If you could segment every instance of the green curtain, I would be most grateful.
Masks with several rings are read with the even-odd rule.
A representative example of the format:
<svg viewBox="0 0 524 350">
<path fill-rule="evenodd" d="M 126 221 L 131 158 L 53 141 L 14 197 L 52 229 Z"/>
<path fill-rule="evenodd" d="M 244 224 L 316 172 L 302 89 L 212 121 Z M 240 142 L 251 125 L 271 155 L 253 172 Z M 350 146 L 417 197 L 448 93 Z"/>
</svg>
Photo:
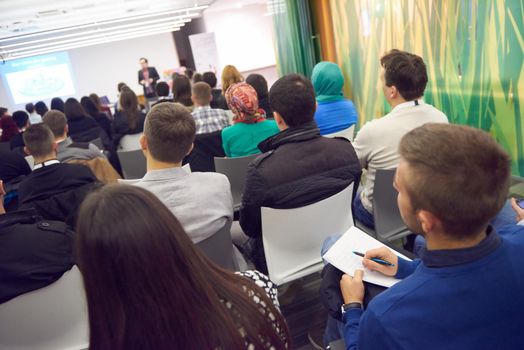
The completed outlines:
<svg viewBox="0 0 524 350">
<path fill-rule="evenodd" d="M 270 0 L 268 3 L 268 10 L 272 14 L 274 26 L 274 37 L 278 71 L 280 75 L 292 73 L 299 73 L 309 77 L 316 62 L 316 53 L 309 4 L 308 0 Z"/>
</svg>

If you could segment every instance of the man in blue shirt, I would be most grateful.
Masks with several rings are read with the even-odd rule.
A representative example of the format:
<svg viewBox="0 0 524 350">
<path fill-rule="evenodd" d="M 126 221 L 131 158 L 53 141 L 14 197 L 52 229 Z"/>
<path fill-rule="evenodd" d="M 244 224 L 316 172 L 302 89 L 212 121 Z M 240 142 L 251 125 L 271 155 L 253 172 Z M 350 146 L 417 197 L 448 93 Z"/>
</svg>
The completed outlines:
<svg viewBox="0 0 524 350">
<path fill-rule="evenodd" d="M 398 189 L 398 204 L 403 219 L 413 232 L 420 232 L 427 242 L 420 260 L 405 261 L 384 247 L 366 252 L 363 264 L 367 269 L 404 279 L 372 300 L 364 312 L 362 308 L 364 293 L 362 278 L 366 271 L 356 270 L 354 276 L 344 275 L 340 283 L 344 304 L 342 308 L 345 342 L 348 349 L 524 349 L 524 227 L 516 225 L 506 226 L 497 233 L 488 223 L 504 205 L 509 186 L 510 161 L 506 152 L 484 131 L 464 126 L 439 124 L 427 124 L 413 130 L 404 136 L 399 147 L 401 159 L 393 185 Z M 378 264 L 370 258 L 380 258 L 394 264 L 389 266 Z"/>
</svg>

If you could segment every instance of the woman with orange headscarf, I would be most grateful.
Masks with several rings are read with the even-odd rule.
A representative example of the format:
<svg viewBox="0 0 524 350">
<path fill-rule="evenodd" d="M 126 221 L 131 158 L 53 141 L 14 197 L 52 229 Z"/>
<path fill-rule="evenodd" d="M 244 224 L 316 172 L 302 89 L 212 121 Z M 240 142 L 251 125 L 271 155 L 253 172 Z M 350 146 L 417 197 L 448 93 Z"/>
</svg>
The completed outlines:
<svg viewBox="0 0 524 350">
<path fill-rule="evenodd" d="M 257 94 L 253 87 L 246 83 L 238 83 L 230 86 L 225 95 L 228 106 L 234 114 L 232 126 L 227 127 L 222 130 L 222 144 L 227 157 L 240 157 L 260 153 L 260 151 L 257 146 L 260 142 L 271 136 L 277 134 L 279 130 L 274 120 L 266 120 L 264 110 L 259 108 Z"/>
</svg>

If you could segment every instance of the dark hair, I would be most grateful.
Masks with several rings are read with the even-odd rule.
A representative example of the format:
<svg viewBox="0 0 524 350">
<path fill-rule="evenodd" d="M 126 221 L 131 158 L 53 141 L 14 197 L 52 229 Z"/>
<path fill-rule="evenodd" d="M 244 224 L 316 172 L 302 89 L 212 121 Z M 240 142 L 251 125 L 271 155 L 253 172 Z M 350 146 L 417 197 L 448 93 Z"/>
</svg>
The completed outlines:
<svg viewBox="0 0 524 350">
<path fill-rule="evenodd" d="M 25 146 L 30 152 L 34 157 L 41 157 L 49 155 L 53 151 L 54 139 L 53 133 L 47 125 L 43 123 L 39 123 L 28 127 L 23 134 L 23 138 Z"/>
<path fill-rule="evenodd" d="M 380 62 L 385 71 L 384 76 L 386 86 L 395 86 L 403 98 L 408 101 L 413 100 L 422 96 L 428 81 L 426 67 L 421 57 L 410 53 L 394 49 L 381 57 Z"/>
<path fill-rule="evenodd" d="M 296 74 L 288 74 L 279 79 L 274 83 L 269 92 L 269 101 L 270 107 L 273 111 L 278 112 L 286 124 L 290 127 L 298 126 L 309 122 L 313 120 L 316 107 L 315 93 L 312 84 L 307 78 L 302 75 Z"/>
<path fill-rule="evenodd" d="M 119 105 L 121 109 L 126 115 L 129 128 L 132 130 L 136 129 L 139 121 L 139 117 L 138 102 L 136 94 L 132 90 L 128 88 L 124 88 L 121 92 L 119 100 Z"/>
<path fill-rule="evenodd" d="M 502 208 L 507 198 L 510 180 L 510 159 L 508 155 L 489 134 L 479 129 L 457 125 L 429 123 L 410 131 L 402 139 L 399 146 L 399 155 L 409 164 L 410 172 L 405 187 L 414 210 L 427 210 L 440 219 L 445 231 L 458 237 L 479 232 Z"/>
<path fill-rule="evenodd" d="M 201 73 L 196 73 L 194 74 L 192 79 L 193 83 L 195 83 L 203 81 L 203 77 Z"/>
<path fill-rule="evenodd" d="M 208 83 L 202 82 L 198 82 L 193 85 L 192 90 L 192 95 L 195 100 L 200 104 L 208 104 L 211 100 L 211 88 Z"/>
<path fill-rule="evenodd" d="M 267 97 L 268 93 L 268 87 L 266 79 L 261 75 L 259 74 L 250 74 L 246 79 L 246 83 L 247 83 L 253 87 L 257 93 L 259 100 L 262 98 Z"/>
<path fill-rule="evenodd" d="M 68 98 L 65 103 L 64 110 L 64 112 L 68 120 L 73 120 L 83 118 L 86 116 L 86 112 L 80 103 L 76 98 Z"/>
<path fill-rule="evenodd" d="M 4 116 L 4 115 L 8 110 L 8 109 L 4 107 L 0 107 L 0 117 Z"/>
<path fill-rule="evenodd" d="M 35 105 L 35 109 L 38 114 L 43 117 L 43 116 L 48 110 L 47 105 L 42 101 L 38 101 Z"/>
<path fill-rule="evenodd" d="M 95 119 L 95 120 L 98 119 L 99 111 L 96 105 L 89 97 L 85 96 L 83 96 L 80 102 L 85 112 Z"/>
<path fill-rule="evenodd" d="M 152 157 L 157 160 L 168 163 L 176 163 L 181 162 L 188 152 L 194 140 L 196 131 L 195 122 L 189 110 L 179 103 L 163 103 L 154 106 L 147 116 L 144 128 L 144 134 L 147 140 L 148 149 Z"/>
<path fill-rule="evenodd" d="M 185 75 L 190 81 L 193 77 L 194 71 L 192 69 L 188 68 L 187 67 L 185 71 Z"/>
<path fill-rule="evenodd" d="M 148 63 L 148 59 L 144 57 L 141 57 L 139 60 L 139 62 L 143 60 L 145 63 Z"/>
<path fill-rule="evenodd" d="M 169 94 L 169 85 L 165 82 L 162 81 L 157 83 L 155 88 L 156 92 L 156 94 L 160 97 L 167 97 Z"/>
<path fill-rule="evenodd" d="M 21 129 L 27 125 L 29 118 L 28 114 L 24 111 L 20 110 L 19 111 L 15 111 L 12 116 L 13 119 L 19 129 Z"/>
<path fill-rule="evenodd" d="M 14 136 L 19 133 L 18 127 L 12 117 L 8 115 L 3 115 L 5 116 L 0 117 L 0 124 L 2 131 L 0 139 L 1 142 L 6 142 L 11 140 L 13 136 Z"/>
<path fill-rule="evenodd" d="M 44 115 L 42 120 L 44 124 L 48 126 L 52 132 L 55 138 L 63 137 L 65 130 L 67 123 L 67 119 L 64 113 L 60 111 L 56 110 L 50 110 Z"/>
<path fill-rule="evenodd" d="M 65 113 L 65 107 L 64 102 L 61 98 L 57 97 L 56 97 L 51 100 L 50 109 L 53 110 L 58 110 Z"/>
<path fill-rule="evenodd" d="M 186 106 L 192 106 L 191 95 L 191 86 L 190 79 L 183 75 L 175 74 L 173 78 L 173 85 L 172 89 L 174 101 L 182 104 Z"/>
<path fill-rule="evenodd" d="M 25 106 L 26 111 L 29 113 L 33 113 L 35 111 L 35 107 L 33 103 L 27 103 Z"/>
<path fill-rule="evenodd" d="M 96 107 L 99 112 L 102 112 L 102 105 L 99 96 L 95 93 L 91 93 L 89 96 L 89 97 L 94 103 Z"/>
<path fill-rule="evenodd" d="M 290 340 L 285 320 L 261 288 L 252 281 L 216 266 L 193 244 L 179 222 L 158 198 L 147 190 L 135 186 L 123 185 L 108 185 L 89 195 L 80 208 L 77 228 L 76 251 L 85 286 L 88 308 L 90 335 L 90 350 L 109 349 L 119 350 L 128 348 L 161 350 L 177 348 L 184 349 L 241 349 L 251 342 L 255 349 L 286 348 Z M 264 306 L 264 310 L 253 301 L 259 298 Z"/>
<path fill-rule="evenodd" d="M 211 87 L 211 88 L 215 88 L 217 84 L 217 78 L 215 73 L 210 71 L 209 72 L 205 72 L 202 77 L 204 82 L 208 83 Z"/>
<path fill-rule="evenodd" d="M 127 84 L 123 82 L 121 82 L 117 84 L 117 91 L 120 92 L 121 92 L 124 87 L 127 87 Z"/>
</svg>

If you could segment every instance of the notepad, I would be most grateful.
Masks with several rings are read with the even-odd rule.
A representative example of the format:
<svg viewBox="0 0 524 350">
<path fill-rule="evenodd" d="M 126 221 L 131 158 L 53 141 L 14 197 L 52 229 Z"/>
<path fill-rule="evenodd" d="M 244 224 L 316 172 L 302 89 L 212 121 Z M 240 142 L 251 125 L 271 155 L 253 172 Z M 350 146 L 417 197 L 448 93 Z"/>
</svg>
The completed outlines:
<svg viewBox="0 0 524 350">
<path fill-rule="evenodd" d="M 328 262 L 340 270 L 352 276 L 354 275 L 354 271 L 358 269 L 364 270 L 363 280 L 375 284 L 386 287 L 390 287 L 401 280 L 383 275 L 377 272 L 371 271 L 363 267 L 362 262 L 362 258 L 351 252 L 356 251 L 364 253 L 369 250 L 382 247 L 386 247 L 392 251 L 398 256 L 410 261 L 410 259 L 388 247 L 379 241 L 373 238 L 353 225 L 349 230 L 345 232 L 323 257 Z"/>
</svg>

